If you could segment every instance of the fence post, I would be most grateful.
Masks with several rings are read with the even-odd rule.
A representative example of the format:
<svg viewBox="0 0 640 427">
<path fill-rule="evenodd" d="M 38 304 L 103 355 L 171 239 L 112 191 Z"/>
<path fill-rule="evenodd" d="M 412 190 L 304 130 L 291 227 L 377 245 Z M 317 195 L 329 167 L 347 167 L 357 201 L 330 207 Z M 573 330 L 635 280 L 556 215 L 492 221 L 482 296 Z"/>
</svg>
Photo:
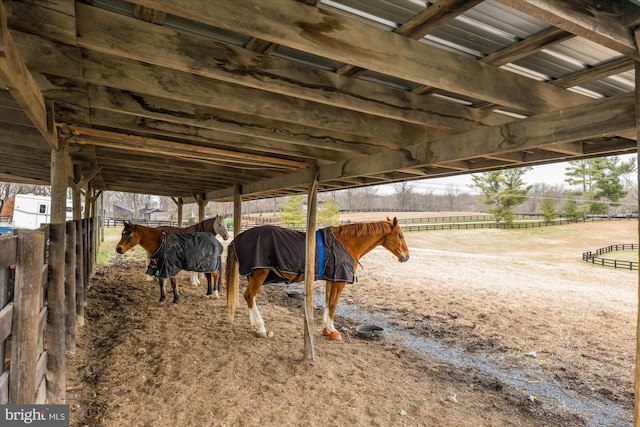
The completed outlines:
<svg viewBox="0 0 640 427">
<path fill-rule="evenodd" d="M 35 403 L 36 371 L 38 356 L 39 314 L 41 306 L 40 301 L 43 265 L 44 239 L 44 233 L 37 231 L 23 231 L 18 234 L 13 320 L 9 388 L 9 404 L 30 404 Z"/>
<path fill-rule="evenodd" d="M 66 399 L 66 370 L 65 347 L 65 285 L 64 281 L 65 275 L 65 223 L 50 224 L 49 280 L 47 296 L 48 309 L 47 344 L 47 387 L 49 400 L 54 403 L 64 403 Z"/>
<path fill-rule="evenodd" d="M 67 221 L 66 226 L 65 283 L 65 342 L 66 350 L 72 353 L 76 353 L 76 260 L 76 221 Z"/>
<path fill-rule="evenodd" d="M 84 248 L 83 241 L 84 241 L 83 234 L 83 220 L 76 220 L 76 249 L 75 247 L 76 255 L 76 289 L 75 293 L 76 297 L 76 322 L 78 326 L 84 326 L 84 311 L 85 303 L 84 280 L 84 256 L 83 252 Z"/>
</svg>

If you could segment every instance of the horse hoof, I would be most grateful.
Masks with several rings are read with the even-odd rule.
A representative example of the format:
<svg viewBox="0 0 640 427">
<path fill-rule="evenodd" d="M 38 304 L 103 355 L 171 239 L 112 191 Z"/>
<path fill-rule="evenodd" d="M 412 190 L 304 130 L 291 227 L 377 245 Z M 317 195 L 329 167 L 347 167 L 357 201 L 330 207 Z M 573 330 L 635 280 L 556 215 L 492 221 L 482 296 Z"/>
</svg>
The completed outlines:
<svg viewBox="0 0 640 427">
<path fill-rule="evenodd" d="M 332 331 L 330 334 L 330 339 L 333 340 L 342 340 L 342 337 L 340 332 L 338 331 Z"/>
<path fill-rule="evenodd" d="M 325 328 L 323 330 L 323 336 L 330 336 L 330 332 Z"/>
</svg>

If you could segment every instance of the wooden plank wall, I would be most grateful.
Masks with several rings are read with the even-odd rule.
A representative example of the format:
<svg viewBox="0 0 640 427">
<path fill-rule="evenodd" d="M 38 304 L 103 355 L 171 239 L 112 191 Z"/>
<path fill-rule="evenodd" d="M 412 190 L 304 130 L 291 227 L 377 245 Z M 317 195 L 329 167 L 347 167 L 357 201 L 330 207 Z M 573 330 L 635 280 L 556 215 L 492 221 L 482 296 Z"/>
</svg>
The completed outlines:
<svg viewBox="0 0 640 427">
<path fill-rule="evenodd" d="M 17 235 L 0 238 L 0 404 L 47 403 L 52 400 L 64 400 L 65 396 L 51 396 L 51 390 L 47 390 L 48 379 L 64 376 L 67 372 L 56 372 L 56 366 L 49 366 L 47 354 L 48 350 L 47 336 L 51 336 L 52 331 L 45 332 L 49 326 L 48 320 L 47 293 L 49 285 L 49 224 L 37 230 L 20 231 Z M 95 239 L 91 239 L 94 221 L 86 220 L 70 221 L 66 224 L 65 276 L 65 324 L 54 332 L 64 335 L 67 350 L 75 352 L 75 338 L 77 306 L 85 307 L 86 289 L 93 269 L 95 248 Z"/>
</svg>

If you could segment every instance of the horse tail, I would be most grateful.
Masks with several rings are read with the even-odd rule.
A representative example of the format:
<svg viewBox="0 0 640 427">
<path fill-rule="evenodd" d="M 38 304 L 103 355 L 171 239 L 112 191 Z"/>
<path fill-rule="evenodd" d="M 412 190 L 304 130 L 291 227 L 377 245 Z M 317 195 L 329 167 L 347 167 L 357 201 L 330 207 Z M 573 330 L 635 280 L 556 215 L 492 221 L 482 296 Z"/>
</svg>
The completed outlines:
<svg viewBox="0 0 640 427">
<path fill-rule="evenodd" d="M 226 267 L 225 266 L 227 294 L 226 307 L 229 320 L 233 322 L 237 305 L 239 289 L 239 268 L 232 242 L 228 247 L 228 253 Z"/>
</svg>

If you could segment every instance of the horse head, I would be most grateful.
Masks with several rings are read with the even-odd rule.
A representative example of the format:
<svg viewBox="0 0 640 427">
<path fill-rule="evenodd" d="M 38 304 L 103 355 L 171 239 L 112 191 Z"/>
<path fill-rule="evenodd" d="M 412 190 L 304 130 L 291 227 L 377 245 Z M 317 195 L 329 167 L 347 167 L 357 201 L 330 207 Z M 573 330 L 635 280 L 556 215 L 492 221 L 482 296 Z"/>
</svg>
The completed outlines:
<svg viewBox="0 0 640 427">
<path fill-rule="evenodd" d="M 218 214 L 215 219 L 214 224 L 214 230 L 216 234 L 221 236 L 224 241 L 228 240 L 229 236 L 229 234 L 226 226 L 226 222 L 224 217 Z"/>
<path fill-rule="evenodd" d="M 124 228 L 122 232 L 121 238 L 116 247 L 116 253 L 123 254 L 130 249 L 138 244 L 140 240 L 140 238 L 137 232 L 137 226 L 125 220 L 124 224 Z"/>
<path fill-rule="evenodd" d="M 396 217 L 392 220 L 387 217 L 387 221 L 391 222 L 391 229 L 384 237 L 381 245 L 398 257 L 398 262 L 405 262 L 409 260 L 409 251 L 405 241 L 404 235 Z"/>
</svg>

